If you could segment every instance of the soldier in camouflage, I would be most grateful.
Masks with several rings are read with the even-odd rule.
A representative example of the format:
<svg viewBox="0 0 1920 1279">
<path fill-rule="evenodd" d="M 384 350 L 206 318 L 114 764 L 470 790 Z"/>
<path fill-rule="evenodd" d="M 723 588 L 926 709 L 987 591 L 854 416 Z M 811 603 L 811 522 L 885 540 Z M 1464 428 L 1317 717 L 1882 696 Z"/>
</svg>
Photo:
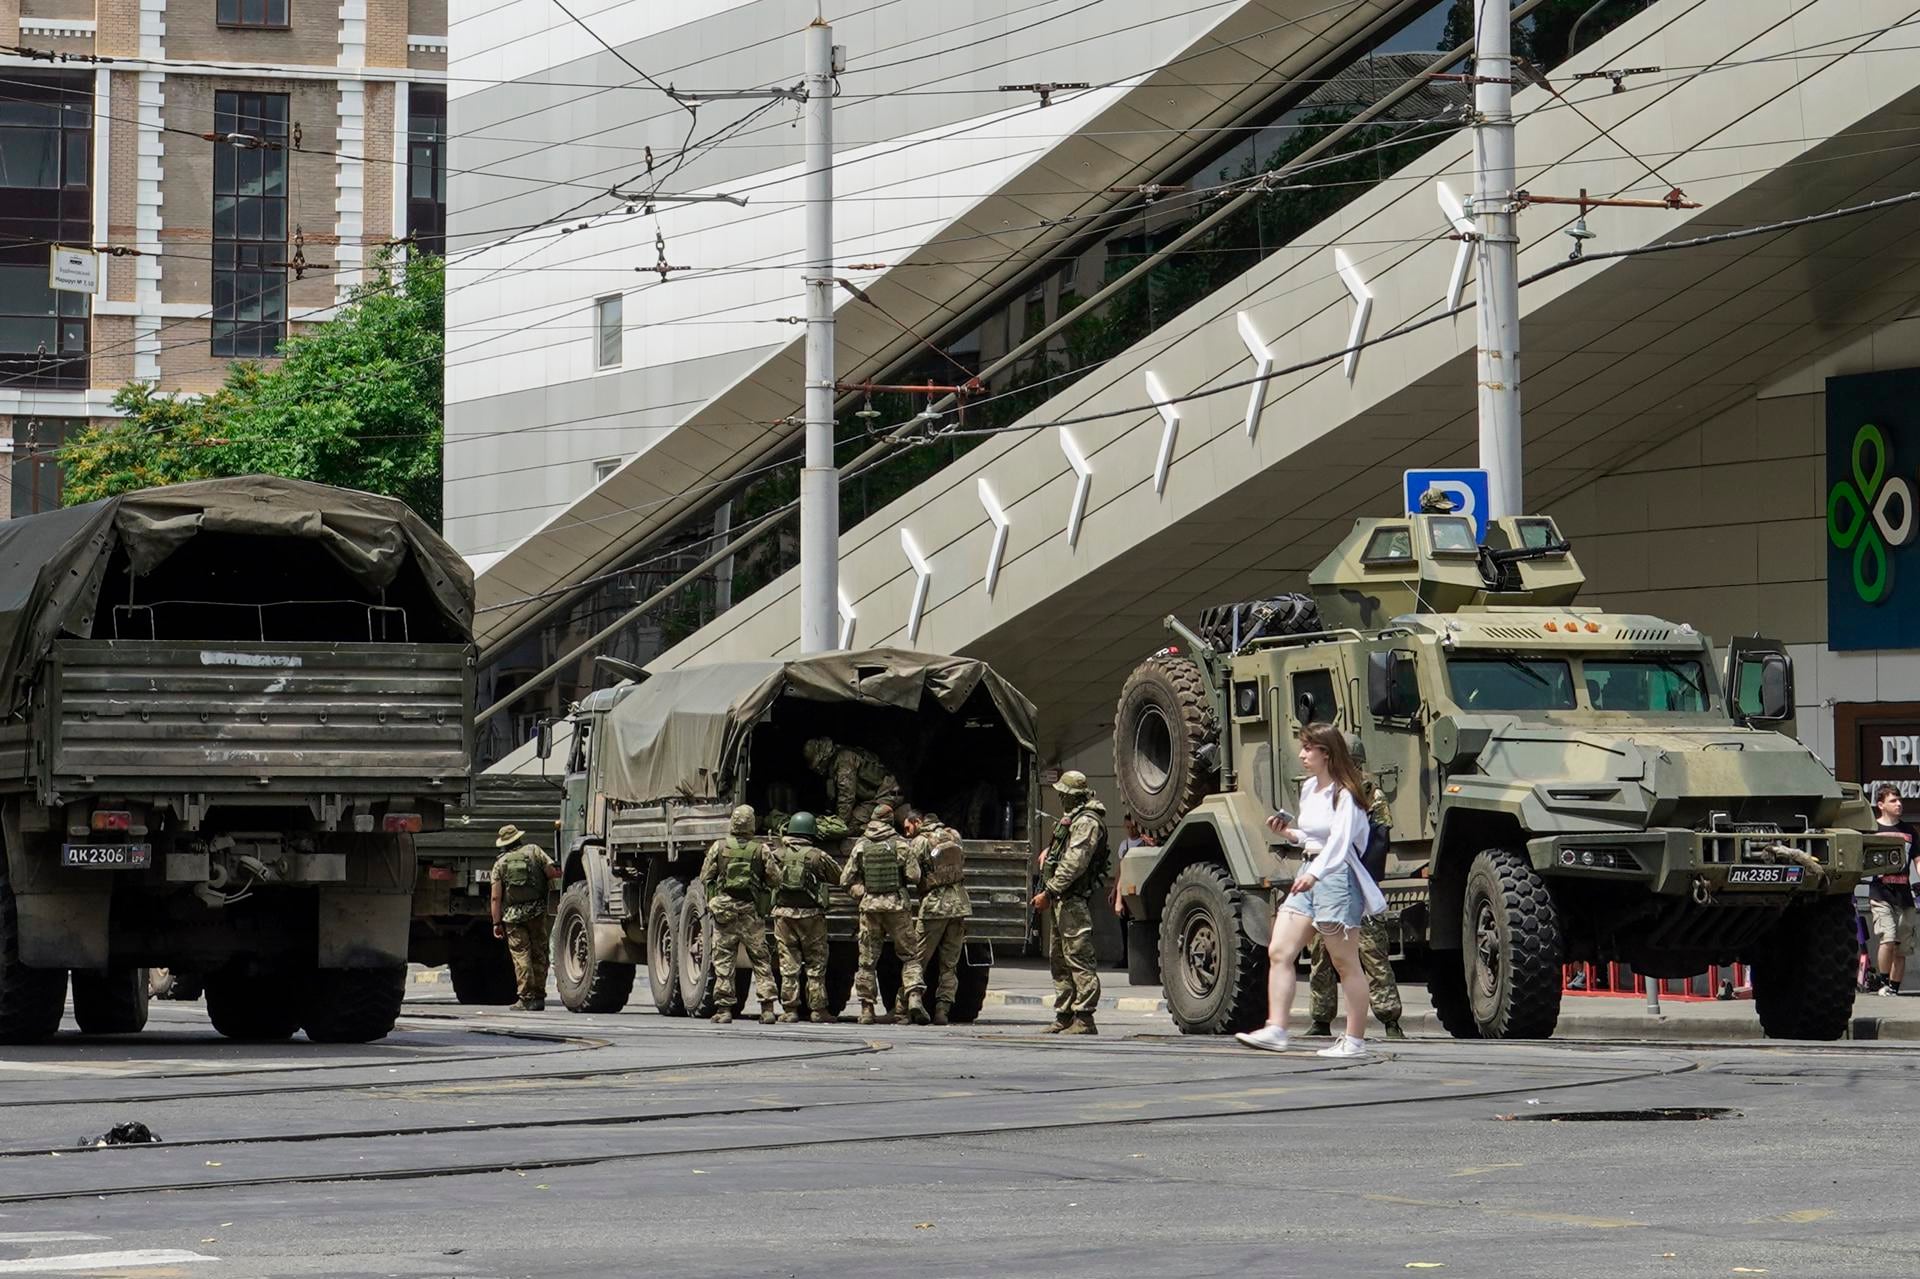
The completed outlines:
<svg viewBox="0 0 1920 1279">
<path fill-rule="evenodd" d="M 948 1025 L 957 990 L 958 968 L 963 951 L 972 904 L 964 881 L 964 856 L 959 832 L 941 822 L 936 815 L 906 811 L 902 828 L 911 841 L 911 854 L 922 869 L 922 893 L 918 913 L 921 944 L 918 956 L 923 975 L 930 970 L 938 972 L 931 1021 L 935 1025 Z"/>
<path fill-rule="evenodd" d="M 505 940 L 515 969 L 518 997 L 514 1010 L 543 1011 L 550 960 L 550 937 L 553 922 L 548 911 L 549 883 L 560 878 L 560 870 L 540 847 L 526 841 L 518 827 L 510 824 L 500 828 L 495 846 L 503 850 L 492 867 L 491 912 L 494 936 Z"/>
<path fill-rule="evenodd" d="M 1094 1018 L 1101 989 L 1092 934 L 1091 902 L 1106 878 L 1108 855 L 1104 805 L 1094 797 L 1084 774 L 1073 769 L 1062 774 L 1054 787 L 1061 797 L 1064 812 L 1041 862 L 1043 888 L 1030 903 L 1037 910 L 1047 911 L 1051 929 L 1050 956 L 1055 989 L 1055 1020 L 1048 1033 L 1097 1034 Z"/>
<path fill-rule="evenodd" d="M 812 813 L 797 812 L 789 819 L 774 855 L 776 874 L 773 913 L 783 1009 L 778 1020 L 784 1023 L 796 1022 L 801 1001 L 803 971 L 805 1000 L 812 1023 L 831 1022 L 826 984 L 828 943 L 825 913 L 829 901 L 828 885 L 841 879 L 842 867 L 812 842 L 817 836 L 817 821 Z"/>
<path fill-rule="evenodd" d="M 1384 915 L 1374 915 L 1362 920 L 1358 944 L 1360 959 L 1367 983 L 1371 1011 L 1382 1026 L 1387 1040 L 1401 1040 L 1406 1037 L 1400 1023 L 1404 1006 L 1389 960 L 1390 943 Z M 1310 970 L 1309 1035 L 1329 1036 L 1338 1005 L 1338 976 L 1317 930 L 1309 946 Z M 1392 816 L 1386 798 L 1370 787 L 1369 821 L 1389 825 Z M 1356 759 L 1364 761 L 1364 755 L 1356 752 Z"/>
<path fill-rule="evenodd" d="M 777 993 L 766 936 L 765 915 L 779 876 L 771 851 L 755 835 L 756 815 L 752 806 L 742 805 L 732 811 L 728 836 L 714 841 L 708 850 L 700 873 L 714 930 L 711 957 L 715 1008 L 711 1020 L 722 1025 L 732 1022 L 736 991 L 733 960 L 744 945 L 750 961 L 761 1007 L 760 1022 L 771 1025 L 776 1019 L 774 1005 Z"/>
<path fill-rule="evenodd" d="M 859 1024 L 874 1024 L 878 994 L 877 965 L 883 945 L 890 940 L 902 965 L 901 986 L 906 995 L 907 1016 L 914 1024 L 923 1025 L 930 1019 L 924 1005 L 924 980 L 919 958 L 920 938 L 910 909 L 908 888 L 921 880 L 921 869 L 908 841 L 899 837 L 892 824 L 893 810 L 890 804 L 877 804 L 842 873 L 840 882 L 859 902 L 859 963 L 854 986 L 861 1005 Z"/>
<path fill-rule="evenodd" d="M 904 793 L 897 779 L 875 753 L 862 747 L 836 745 L 829 737 L 819 737 L 806 741 L 802 755 L 811 769 L 825 779 L 833 816 L 850 831 L 863 829 L 873 818 L 875 807 L 882 804 L 895 809 L 904 802 Z"/>
</svg>

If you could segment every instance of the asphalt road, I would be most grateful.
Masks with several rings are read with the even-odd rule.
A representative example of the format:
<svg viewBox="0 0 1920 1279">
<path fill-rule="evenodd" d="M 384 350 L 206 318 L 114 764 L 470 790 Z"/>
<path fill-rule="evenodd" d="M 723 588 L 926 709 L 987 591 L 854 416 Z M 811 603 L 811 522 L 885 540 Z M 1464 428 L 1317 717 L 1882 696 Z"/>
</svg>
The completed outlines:
<svg viewBox="0 0 1920 1279">
<path fill-rule="evenodd" d="M 1098 1040 L 1043 1037 L 1045 1011 L 1006 1007 L 974 1028 L 708 1025 L 642 1011 L 597 1017 L 470 1010 L 430 997 L 414 1001 L 393 1038 L 364 1048 L 235 1045 L 213 1036 L 198 1005 L 158 1004 L 144 1036 L 0 1049 L 0 1273 L 160 1276 L 987 1275 L 1893 1275 L 1920 1269 L 1920 1229 L 1908 1204 L 1913 1088 L 1920 1052 L 1901 1045 L 1485 1044 L 1416 1038 L 1359 1063 L 1260 1053 L 1166 1033 L 1156 1019 L 1112 1017 Z M 163 1144 L 100 1149 L 79 1143 L 125 1119 L 148 1123 Z M 1724 1107 L 1707 1120 L 1577 1119 L 1582 1113 Z"/>
</svg>

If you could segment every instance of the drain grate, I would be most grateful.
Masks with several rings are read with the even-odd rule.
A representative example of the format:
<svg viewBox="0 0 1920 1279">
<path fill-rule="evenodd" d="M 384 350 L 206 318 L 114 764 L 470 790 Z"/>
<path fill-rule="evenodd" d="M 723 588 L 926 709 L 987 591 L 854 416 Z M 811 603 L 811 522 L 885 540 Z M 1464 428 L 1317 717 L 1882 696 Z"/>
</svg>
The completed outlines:
<svg viewBox="0 0 1920 1279">
<path fill-rule="evenodd" d="M 1540 1112 L 1522 1114 L 1512 1117 L 1525 1121 L 1562 1122 L 1666 1122 L 1703 1121 L 1742 1117 L 1739 1111 L 1726 1107 L 1658 1107 L 1645 1109 L 1580 1111 L 1558 1113 Z"/>
</svg>

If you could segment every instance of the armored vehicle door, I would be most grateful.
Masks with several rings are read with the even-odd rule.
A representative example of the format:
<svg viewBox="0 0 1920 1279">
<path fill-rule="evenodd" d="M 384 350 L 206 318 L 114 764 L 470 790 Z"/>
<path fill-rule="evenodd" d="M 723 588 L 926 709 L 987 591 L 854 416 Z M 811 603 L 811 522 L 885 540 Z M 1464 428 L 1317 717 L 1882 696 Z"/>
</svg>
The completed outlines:
<svg viewBox="0 0 1920 1279">
<path fill-rule="evenodd" d="M 1428 720 L 1417 651 L 1404 636 L 1384 641 L 1381 646 L 1365 654 L 1365 703 L 1361 733 L 1367 752 L 1366 767 L 1380 793 L 1388 799 L 1392 814 L 1392 826 L 1396 840 L 1430 839 L 1425 726 Z"/>
<path fill-rule="evenodd" d="M 1726 703 L 1733 720 L 1743 726 L 1771 728 L 1789 736 L 1796 736 L 1794 680 L 1792 661 L 1780 641 L 1756 637 L 1735 638 L 1729 645 L 1723 679 Z"/>
<path fill-rule="evenodd" d="M 1347 705 L 1350 689 L 1337 646 L 1327 645 L 1288 653 L 1283 667 L 1270 692 L 1273 702 L 1271 720 L 1277 729 L 1272 752 L 1273 790 L 1278 806 L 1298 811 L 1300 786 L 1304 778 L 1295 746 L 1299 733 L 1308 723 L 1326 721 L 1351 734 L 1355 726 Z"/>
</svg>

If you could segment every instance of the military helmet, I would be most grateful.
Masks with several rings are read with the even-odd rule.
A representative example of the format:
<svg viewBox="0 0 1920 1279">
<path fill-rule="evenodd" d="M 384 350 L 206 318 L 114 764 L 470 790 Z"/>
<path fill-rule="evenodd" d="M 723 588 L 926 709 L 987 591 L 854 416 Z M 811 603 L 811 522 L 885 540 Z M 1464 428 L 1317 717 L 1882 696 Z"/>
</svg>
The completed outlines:
<svg viewBox="0 0 1920 1279">
<path fill-rule="evenodd" d="M 733 809 L 730 818 L 729 833 L 736 835 L 753 835 L 756 824 L 756 812 L 750 805 L 742 804 Z"/>
<path fill-rule="evenodd" d="M 875 805 L 871 813 L 872 820 L 891 824 L 894 820 L 896 814 L 894 808 L 891 804 L 883 802 Z"/>
<path fill-rule="evenodd" d="M 816 819 L 811 812 L 801 811 L 793 814 L 786 822 L 786 834 L 799 837 L 816 838 L 818 834 Z"/>
<path fill-rule="evenodd" d="M 1090 788 L 1086 775 L 1078 770 L 1066 770 L 1054 784 L 1054 789 L 1063 796 L 1077 796 L 1087 794 Z"/>
<path fill-rule="evenodd" d="M 808 766 L 816 771 L 823 771 L 833 752 L 834 744 L 830 737 L 817 737 L 807 741 L 803 747 L 803 757 Z"/>
</svg>

